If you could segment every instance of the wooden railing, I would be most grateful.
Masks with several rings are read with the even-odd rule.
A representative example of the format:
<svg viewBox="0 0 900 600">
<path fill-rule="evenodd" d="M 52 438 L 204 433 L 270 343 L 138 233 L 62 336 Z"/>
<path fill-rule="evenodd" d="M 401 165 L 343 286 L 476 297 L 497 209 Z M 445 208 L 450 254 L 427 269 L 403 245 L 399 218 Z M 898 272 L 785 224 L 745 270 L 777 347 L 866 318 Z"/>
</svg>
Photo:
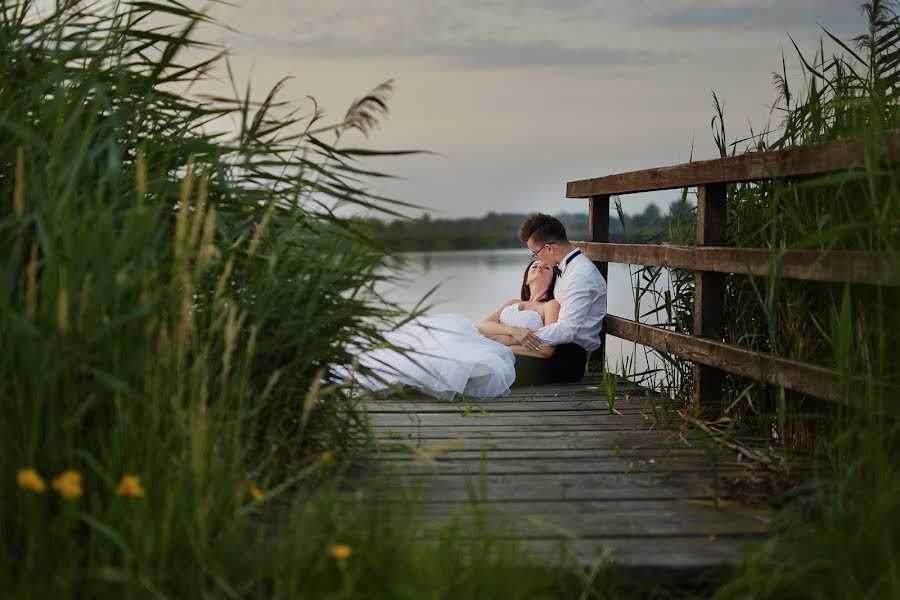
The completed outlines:
<svg viewBox="0 0 900 600">
<path fill-rule="evenodd" d="M 726 247 L 726 194 L 727 184 L 802 177 L 865 168 L 866 154 L 860 142 L 844 140 L 778 151 L 750 153 L 736 156 L 568 182 L 567 198 L 589 198 L 589 240 L 576 243 L 608 280 L 608 262 L 680 268 L 696 271 L 693 335 L 688 335 L 614 316 L 606 316 L 603 335 L 609 334 L 693 361 L 693 401 L 699 407 L 721 398 L 724 371 L 845 404 L 852 404 L 852 399 L 840 394 L 837 372 L 820 366 L 782 358 L 724 343 L 725 274 L 732 273 L 780 277 L 788 279 L 900 286 L 898 270 L 887 255 L 853 251 L 800 251 Z M 688 187 L 698 187 L 696 214 L 696 246 L 608 244 L 610 196 Z M 900 131 L 885 133 L 883 159 L 887 163 L 900 163 Z"/>
</svg>

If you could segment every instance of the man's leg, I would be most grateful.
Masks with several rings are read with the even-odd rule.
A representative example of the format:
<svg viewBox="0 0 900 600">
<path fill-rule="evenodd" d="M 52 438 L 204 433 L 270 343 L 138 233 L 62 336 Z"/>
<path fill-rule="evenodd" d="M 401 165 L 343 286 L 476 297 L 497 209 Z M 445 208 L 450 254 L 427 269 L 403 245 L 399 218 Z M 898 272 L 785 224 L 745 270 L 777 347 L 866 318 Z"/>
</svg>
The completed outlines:
<svg viewBox="0 0 900 600">
<path fill-rule="evenodd" d="M 546 359 L 523 356 L 516 356 L 515 368 L 516 372 L 516 378 L 513 384 L 514 387 L 533 385 L 542 385 L 552 382 L 553 376 L 550 361 Z"/>
<path fill-rule="evenodd" d="M 561 345 L 557 347 L 552 357 L 548 360 L 550 376 L 548 383 L 572 383 L 580 381 L 583 377 L 585 372 L 587 357 L 587 352 L 580 346 L 573 343 Z"/>
</svg>

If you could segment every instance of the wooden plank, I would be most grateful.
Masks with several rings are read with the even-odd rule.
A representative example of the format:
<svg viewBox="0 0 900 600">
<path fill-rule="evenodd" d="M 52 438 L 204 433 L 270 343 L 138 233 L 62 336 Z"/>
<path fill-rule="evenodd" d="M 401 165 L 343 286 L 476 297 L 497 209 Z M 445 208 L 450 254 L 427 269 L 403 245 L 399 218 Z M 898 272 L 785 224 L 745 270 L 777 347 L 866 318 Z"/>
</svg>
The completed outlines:
<svg viewBox="0 0 900 600">
<path fill-rule="evenodd" d="M 608 412 L 607 401 L 582 401 L 572 402 L 561 400 L 552 402 L 509 403 L 502 405 L 483 404 L 479 406 L 491 414 L 526 413 L 539 413 L 550 411 L 561 413 L 577 413 L 591 408 L 596 412 Z M 393 404 L 389 403 L 367 403 L 359 407 L 364 409 L 371 414 L 385 414 L 436 413 L 461 414 L 467 409 L 467 405 L 414 403 Z M 623 414 L 641 414 L 646 413 L 651 409 L 643 402 L 639 405 L 628 405 L 626 400 L 617 400 L 615 404 L 616 411 Z M 475 407 L 471 412 L 480 412 L 480 408 Z"/>
<path fill-rule="evenodd" d="M 609 195 L 597 195 L 589 198 L 588 215 L 588 241 L 598 243 L 604 243 L 609 241 L 609 220 L 610 200 Z M 594 262 L 604 279 L 608 279 L 608 266 L 605 261 Z"/>
<path fill-rule="evenodd" d="M 580 423 L 574 420 L 568 422 L 550 423 L 542 423 L 539 417 L 530 422 L 509 424 L 485 422 L 480 424 L 474 421 L 459 423 L 435 424 L 418 424 L 414 422 L 405 422 L 401 420 L 394 422 L 375 422 L 372 429 L 376 433 L 382 433 L 386 431 L 398 431 L 418 434 L 425 436 L 433 435 L 438 438 L 444 434 L 456 436 L 466 435 L 470 433 L 495 431 L 505 433 L 517 432 L 523 436 L 535 432 L 572 431 L 594 432 L 615 431 L 630 431 L 636 428 L 644 428 L 652 422 L 652 417 L 638 417 L 640 418 L 607 423 L 603 422 Z M 510 413 L 516 415 L 521 413 Z"/>
<path fill-rule="evenodd" d="M 409 451 L 413 448 L 430 450 L 439 453 L 447 453 L 457 450 L 481 450 L 491 452 L 501 450 L 563 450 L 604 451 L 615 452 L 617 447 L 623 452 L 627 449 L 636 451 L 643 450 L 650 452 L 666 452 L 665 446 L 675 441 L 670 439 L 646 438 L 642 440 L 621 436 L 621 440 L 614 437 L 602 437 L 595 434 L 586 435 L 575 431 L 572 435 L 551 437 L 537 436 L 533 435 L 512 437 L 498 436 L 486 438 L 467 437 L 463 438 L 425 439 L 400 439 L 382 438 L 375 441 L 385 451 Z"/>
<path fill-rule="evenodd" d="M 562 401 L 566 402 L 577 401 L 591 402 L 605 404 L 607 400 L 605 391 L 597 388 L 589 387 L 573 391 L 544 394 L 536 393 L 511 395 L 487 399 L 466 398 L 458 397 L 452 401 L 444 401 L 429 397 L 404 397 L 400 396 L 377 399 L 360 399 L 360 402 L 390 403 L 400 405 L 407 403 L 418 403 L 425 402 L 433 404 L 443 404 L 449 406 L 466 406 L 470 404 L 475 406 L 498 407 L 508 404 L 530 404 Z M 616 393 L 616 397 L 621 400 L 646 401 L 647 398 L 659 398 L 658 393 L 635 387 L 632 391 L 623 390 Z"/>
<path fill-rule="evenodd" d="M 378 461 L 408 461 L 424 460 L 438 462 L 444 461 L 473 460 L 479 461 L 485 459 L 499 462 L 513 460 L 533 459 L 537 461 L 546 460 L 578 460 L 641 461 L 669 461 L 673 462 L 688 461 L 709 461 L 713 459 L 707 451 L 699 447 L 676 446 L 661 448 L 656 447 L 642 448 L 631 448 L 573 449 L 560 448 L 538 449 L 521 449 L 507 448 L 503 446 L 489 451 L 451 447 L 426 459 L 417 454 L 411 453 L 408 447 L 404 447 L 403 451 L 386 450 L 378 456 Z M 719 449 L 716 456 L 718 461 L 729 462 L 738 460 L 738 454 L 724 449 Z"/>
<path fill-rule="evenodd" d="M 814 396 L 852 406 L 849 397 L 840 394 L 838 388 L 838 376 L 833 370 L 792 360 L 777 358 L 721 342 L 694 337 L 612 316 L 607 316 L 604 326 L 610 334 L 703 364 L 713 366 L 738 375 L 756 379 Z M 900 407 L 894 406 L 890 410 L 895 411 Z"/>
<path fill-rule="evenodd" d="M 695 336 L 719 341 L 723 340 L 725 325 L 725 274 L 698 270 L 695 274 L 693 332 Z M 726 241 L 726 230 L 727 226 L 726 207 L 727 189 L 725 183 L 699 186 L 696 213 L 696 231 L 695 242 L 697 246 L 723 246 Z M 694 408 L 712 416 L 715 404 L 721 403 L 724 383 L 724 372 L 716 367 L 696 362 L 692 365 L 692 399 Z"/>
<path fill-rule="evenodd" d="M 582 426 L 566 424 L 549 427 L 528 426 L 499 428 L 489 426 L 445 428 L 440 426 L 424 427 L 394 426 L 380 426 L 372 432 L 377 440 L 429 440 L 440 441 L 464 439 L 519 438 L 528 437 L 550 439 L 567 437 L 564 434 L 576 434 L 582 436 L 596 435 L 598 440 L 607 435 L 624 435 L 642 430 L 642 426 L 638 424 L 617 427 L 596 425 L 592 426 Z"/>
<path fill-rule="evenodd" d="M 609 221 L 610 199 L 609 194 L 589 197 L 588 220 L 588 241 L 595 243 L 605 243 L 609 241 Z M 600 336 L 600 347 L 588 356 L 591 364 L 591 370 L 602 370 L 606 368 L 606 338 L 605 331 L 601 329 Z M 593 261 L 605 281 L 608 281 L 608 261 Z"/>
<path fill-rule="evenodd" d="M 722 273 L 736 273 L 764 277 L 773 276 L 795 280 L 873 284 L 896 287 L 900 285 L 900 269 L 893 265 L 890 255 L 856 251 L 834 251 L 772 250 L 760 248 L 697 247 L 632 244 L 594 244 L 587 242 L 575 242 L 590 259 L 617 263 L 647 265 Z"/>
<path fill-rule="evenodd" d="M 573 500 L 688 499 L 709 499 L 714 492 L 716 481 L 716 473 L 674 472 L 667 475 L 655 473 L 597 473 L 590 477 L 579 474 L 529 474 L 473 476 L 469 475 L 440 474 L 426 477 L 414 475 L 385 475 L 379 478 L 378 483 L 394 490 L 409 490 L 417 502 L 465 502 L 475 498 L 498 502 L 548 500 L 563 501 Z"/>
<path fill-rule="evenodd" d="M 529 540 L 522 544 L 523 551 L 551 562 L 561 562 L 569 564 L 574 560 L 588 570 L 597 563 L 599 556 L 607 556 L 614 561 L 619 572 L 637 578 L 644 577 L 656 583 L 666 582 L 688 584 L 724 577 L 731 569 L 742 563 L 750 553 L 761 545 L 762 540 L 758 538 L 725 538 L 714 536 L 699 537 L 679 536 L 651 539 L 627 536 L 619 538 L 587 538 L 571 540 Z"/>
<path fill-rule="evenodd" d="M 409 413 L 405 414 L 383 413 L 373 419 L 373 424 L 383 426 L 392 425 L 453 427 L 486 426 L 539 425 L 547 426 L 554 425 L 601 425 L 616 426 L 622 423 L 644 423 L 647 419 L 639 415 L 620 415 L 605 413 L 598 411 L 571 411 L 560 413 L 549 411 L 534 413 L 484 414 L 474 411 L 467 416 L 449 413 Z"/>
<path fill-rule="evenodd" d="M 635 537 L 649 538 L 648 543 L 654 543 L 656 538 L 670 536 L 707 538 L 711 536 L 751 536 L 765 534 L 772 528 L 768 522 L 746 515 L 687 509 L 672 502 L 655 501 L 647 506 L 633 506 L 629 509 L 591 513 L 573 512 L 565 508 L 567 503 L 555 503 L 561 512 L 521 513 L 505 510 L 501 514 L 485 523 L 483 516 L 462 514 L 452 515 L 436 515 L 432 512 L 411 519 L 413 526 L 423 532 L 434 532 L 453 524 L 476 531 L 487 531 L 494 536 L 508 536 L 510 532 L 515 532 L 515 538 L 521 540 L 554 538 L 569 539 L 588 538 L 599 540 L 608 538 Z"/>
<path fill-rule="evenodd" d="M 718 504 L 713 500 L 722 477 L 742 468 L 735 452 L 707 452 L 692 431 L 665 430 L 645 413 L 666 401 L 657 395 L 625 386 L 615 400 L 623 414 L 611 414 L 595 386 L 583 384 L 542 386 L 496 403 L 486 401 L 487 415 L 475 408 L 465 417 L 459 411 L 469 404 L 441 402 L 419 396 L 366 402 L 377 448 L 371 473 L 369 502 L 391 504 L 400 500 L 411 511 L 418 538 L 436 541 L 440 528 L 455 519 L 462 539 L 489 531 L 499 540 L 517 540 L 524 551 L 552 558 L 564 543 L 566 556 L 590 565 L 602 551 L 607 551 L 626 568 L 651 572 L 658 578 L 662 571 L 689 578 L 697 575 L 696 569 L 720 568 L 743 557 L 748 542 L 768 533 L 767 511 Z"/>
<path fill-rule="evenodd" d="M 375 432 L 375 440 L 382 443 L 401 441 L 424 447 L 435 446 L 453 446 L 460 445 L 467 441 L 482 441 L 485 448 L 499 448 L 517 440 L 528 440 L 531 448 L 554 447 L 563 448 L 596 447 L 610 448 L 619 447 L 636 442 L 635 436 L 643 436 L 643 447 L 658 447 L 677 438 L 677 434 L 670 432 L 656 436 L 647 435 L 635 429 L 606 431 L 569 431 L 565 430 L 545 431 L 497 431 L 441 432 L 429 431 L 420 435 L 413 429 Z"/>
<path fill-rule="evenodd" d="M 416 427 L 406 427 L 394 424 L 393 428 L 397 435 L 403 434 L 418 438 L 440 440 L 466 438 L 472 438 L 492 435 L 498 438 L 515 438 L 530 437 L 534 439 L 563 439 L 567 438 L 574 442 L 583 439 L 591 439 L 596 442 L 607 442 L 615 445 L 619 440 L 627 438 L 630 442 L 636 436 L 662 444 L 680 435 L 680 433 L 666 430 L 655 431 L 644 429 L 629 428 L 608 430 L 568 431 L 552 427 L 542 431 L 526 430 L 515 428 L 504 429 L 487 427 L 472 430 L 462 429 L 458 431 L 437 426 L 424 430 L 429 435 L 416 435 Z M 388 431 L 383 428 L 375 432 L 379 437 L 388 436 Z"/>
<path fill-rule="evenodd" d="M 448 423 L 464 425 L 482 422 L 492 419 L 501 424 L 540 422 L 541 417 L 551 417 L 562 419 L 569 417 L 572 424 L 576 424 L 576 419 L 579 415 L 599 419 L 607 416 L 610 423 L 628 420 L 638 420 L 650 418 L 653 414 L 651 407 L 629 408 L 625 407 L 611 411 L 605 406 L 596 408 L 591 414 L 584 406 L 571 406 L 567 408 L 542 408 L 531 406 L 512 406 L 501 410 L 482 410 L 474 409 L 468 413 L 459 409 L 436 410 L 431 407 L 405 410 L 396 408 L 374 409 L 367 411 L 375 424 L 392 422 L 423 423 L 422 419 L 442 419 Z M 507 417 L 512 420 L 503 421 Z"/>
<path fill-rule="evenodd" d="M 651 538 L 626 536 L 615 538 L 592 538 L 564 539 L 553 537 L 524 540 L 516 546 L 520 553 L 541 560 L 550 565 L 558 564 L 571 567 L 573 562 L 580 565 L 585 571 L 590 571 L 602 557 L 615 563 L 617 573 L 635 580 L 645 580 L 660 584 L 682 585 L 689 589 L 698 583 L 723 579 L 764 542 L 759 536 L 675 536 Z M 438 544 L 438 540 L 422 542 Z"/>
<path fill-rule="evenodd" d="M 855 140 L 838 140 L 815 145 L 765 152 L 752 152 L 737 156 L 687 163 L 666 167 L 642 170 L 568 182 L 566 197 L 571 198 L 588 198 L 594 196 L 623 194 L 688 187 L 711 184 L 760 181 L 770 179 L 815 175 L 865 167 L 865 153 L 862 144 Z M 883 158 L 887 162 L 893 163 L 900 160 L 900 132 L 895 130 L 885 133 L 884 138 L 886 152 Z"/>
<path fill-rule="evenodd" d="M 494 502 L 490 500 L 478 500 L 459 504 L 449 503 L 437 503 L 419 504 L 414 507 L 420 515 L 446 515 L 479 512 L 486 515 L 494 514 L 501 515 L 509 514 L 522 516 L 533 515 L 561 515 L 565 513 L 576 515 L 616 515 L 639 514 L 643 515 L 664 514 L 670 519 L 683 522 L 702 521 L 716 521 L 734 514 L 739 522 L 742 517 L 751 517 L 755 523 L 770 524 L 773 516 L 771 512 L 760 507 L 713 499 L 698 500 L 616 499 L 594 499 L 590 500 L 514 500 L 506 502 Z"/>
<path fill-rule="evenodd" d="M 448 459 L 432 461 L 417 460 L 410 456 L 406 461 L 396 460 L 391 463 L 382 463 L 387 468 L 392 467 L 408 473 L 426 476 L 431 475 L 468 475 L 477 476 L 481 473 L 488 475 L 559 474 L 574 474 L 617 473 L 624 474 L 658 473 L 664 476 L 676 472 L 692 472 L 708 474 L 715 471 L 726 473 L 744 469 L 746 465 L 733 460 L 714 462 L 708 457 L 696 456 L 654 460 L 643 459 L 625 460 L 613 457 L 604 459 L 573 459 L 559 458 L 539 460 L 533 458 L 523 459 L 498 460 L 492 457 L 483 461 L 475 459 L 467 460 Z"/>
</svg>

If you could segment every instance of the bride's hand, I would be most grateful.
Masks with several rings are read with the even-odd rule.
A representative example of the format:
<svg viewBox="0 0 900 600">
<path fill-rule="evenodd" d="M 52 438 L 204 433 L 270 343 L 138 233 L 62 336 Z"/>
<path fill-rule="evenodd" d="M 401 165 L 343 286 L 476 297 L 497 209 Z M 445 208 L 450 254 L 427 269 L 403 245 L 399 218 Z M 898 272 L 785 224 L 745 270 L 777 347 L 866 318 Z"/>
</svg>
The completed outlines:
<svg viewBox="0 0 900 600">
<path fill-rule="evenodd" d="M 538 350 L 541 346 L 541 340 L 534 335 L 531 329 L 516 327 L 512 327 L 510 335 L 520 344 L 527 349 Z"/>
</svg>

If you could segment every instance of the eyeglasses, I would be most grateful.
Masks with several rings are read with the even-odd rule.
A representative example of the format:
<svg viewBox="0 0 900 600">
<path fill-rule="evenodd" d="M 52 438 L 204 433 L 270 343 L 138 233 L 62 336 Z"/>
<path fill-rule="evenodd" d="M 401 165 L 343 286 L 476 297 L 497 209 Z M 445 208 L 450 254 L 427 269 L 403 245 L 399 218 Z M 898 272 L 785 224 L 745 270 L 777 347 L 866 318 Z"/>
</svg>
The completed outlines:
<svg viewBox="0 0 900 600">
<path fill-rule="evenodd" d="M 556 244 L 555 240 L 554 242 L 549 242 L 544 244 L 541 248 L 536 251 L 531 252 L 533 259 L 537 259 L 539 254 L 543 251 L 543 249 L 550 245 Z"/>
</svg>

